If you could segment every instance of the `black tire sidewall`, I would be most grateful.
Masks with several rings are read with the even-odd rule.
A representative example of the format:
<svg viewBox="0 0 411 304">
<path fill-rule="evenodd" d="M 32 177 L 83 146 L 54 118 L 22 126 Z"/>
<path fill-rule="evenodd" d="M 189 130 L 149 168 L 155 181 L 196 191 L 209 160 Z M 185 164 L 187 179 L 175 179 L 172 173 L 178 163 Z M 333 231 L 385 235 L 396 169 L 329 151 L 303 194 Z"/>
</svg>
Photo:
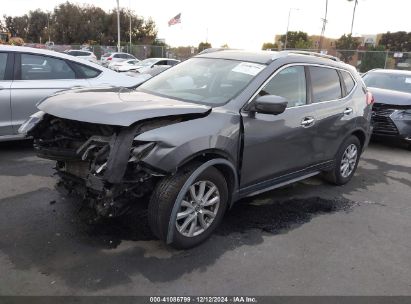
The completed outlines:
<svg viewBox="0 0 411 304">
<path fill-rule="evenodd" d="M 336 159 L 335 172 L 334 172 L 337 184 L 341 185 L 345 184 L 351 180 L 356 171 L 360 157 L 361 153 L 361 144 L 359 140 L 356 136 L 350 136 L 349 138 L 345 140 L 340 149 L 337 155 Z M 355 165 L 353 170 L 349 176 L 345 177 L 342 176 L 341 173 L 340 169 L 343 155 L 348 146 L 352 144 L 354 144 L 357 148 L 357 157 Z"/>
<path fill-rule="evenodd" d="M 228 190 L 227 183 L 223 175 L 214 167 L 208 168 L 197 177 L 193 183 L 194 183 L 200 180 L 207 180 L 215 184 L 218 189 L 220 196 L 220 205 L 216 216 L 214 220 L 210 226 L 204 232 L 197 236 L 191 237 L 187 237 L 181 234 L 177 229 L 175 225 L 174 226 L 172 246 L 176 248 L 189 248 L 197 245 L 201 243 L 207 239 L 214 231 L 221 222 L 223 218 L 228 202 Z M 173 205 L 178 203 L 180 202 L 175 202 Z"/>
</svg>

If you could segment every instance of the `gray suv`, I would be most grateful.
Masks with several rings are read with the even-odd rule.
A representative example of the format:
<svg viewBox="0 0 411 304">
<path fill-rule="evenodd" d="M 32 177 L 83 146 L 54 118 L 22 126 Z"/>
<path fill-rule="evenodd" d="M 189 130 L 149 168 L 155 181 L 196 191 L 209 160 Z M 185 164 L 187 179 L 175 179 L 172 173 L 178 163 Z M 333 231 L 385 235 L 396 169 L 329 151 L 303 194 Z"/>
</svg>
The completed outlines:
<svg viewBox="0 0 411 304">
<path fill-rule="evenodd" d="M 134 90 L 110 89 L 86 89 L 56 94 L 43 101 L 38 107 L 40 111 L 34 115 L 21 127 L 20 131 L 34 137 L 34 145 L 40 157 L 56 160 L 56 170 L 64 186 L 72 192 L 80 194 L 86 204 L 94 209 L 99 217 L 118 217 L 137 204 L 147 204 L 149 225 L 158 238 L 177 248 L 188 248 L 196 245 L 208 238 L 222 220 L 225 212 L 235 201 L 318 174 L 337 185 L 345 184 L 353 177 L 361 154 L 369 141 L 372 99 L 360 77 L 353 68 L 330 57 L 312 53 L 278 52 L 252 52 L 225 50 L 206 53 L 193 57 L 147 81 Z"/>
</svg>

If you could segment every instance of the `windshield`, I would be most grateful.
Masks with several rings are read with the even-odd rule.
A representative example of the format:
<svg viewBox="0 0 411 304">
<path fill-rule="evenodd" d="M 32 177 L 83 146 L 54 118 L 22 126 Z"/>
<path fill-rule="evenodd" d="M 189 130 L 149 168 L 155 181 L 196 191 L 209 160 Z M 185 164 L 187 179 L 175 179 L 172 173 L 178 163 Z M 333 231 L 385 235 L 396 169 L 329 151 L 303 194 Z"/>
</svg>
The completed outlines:
<svg viewBox="0 0 411 304">
<path fill-rule="evenodd" d="M 267 65 L 233 60 L 202 58 L 192 58 L 175 66 L 142 84 L 137 90 L 157 94 L 168 97 L 195 102 L 208 105 L 220 105 L 226 103 L 244 89 L 248 84 Z"/>
<path fill-rule="evenodd" d="M 371 72 L 366 74 L 363 78 L 365 84 L 369 87 L 373 87 L 378 88 L 398 91 L 402 92 L 411 93 L 411 75 L 396 74 L 380 73 L 375 73 Z"/>
</svg>

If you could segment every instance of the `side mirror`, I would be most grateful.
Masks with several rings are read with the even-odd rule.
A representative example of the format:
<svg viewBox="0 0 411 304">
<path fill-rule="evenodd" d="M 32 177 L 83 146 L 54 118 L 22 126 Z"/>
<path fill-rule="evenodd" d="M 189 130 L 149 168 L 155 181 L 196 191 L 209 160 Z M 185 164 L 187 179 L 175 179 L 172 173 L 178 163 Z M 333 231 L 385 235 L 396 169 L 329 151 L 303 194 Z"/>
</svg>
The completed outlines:
<svg viewBox="0 0 411 304">
<path fill-rule="evenodd" d="M 265 96 L 260 96 L 256 98 L 252 107 L 252 111 L 264 114 L 271 114 L 276 115 L 280 114 L 284 112 L 287 106 L 288 102 L 286 99 L 280 96 L 272 95 L 263 95 Z"/>
</svg>

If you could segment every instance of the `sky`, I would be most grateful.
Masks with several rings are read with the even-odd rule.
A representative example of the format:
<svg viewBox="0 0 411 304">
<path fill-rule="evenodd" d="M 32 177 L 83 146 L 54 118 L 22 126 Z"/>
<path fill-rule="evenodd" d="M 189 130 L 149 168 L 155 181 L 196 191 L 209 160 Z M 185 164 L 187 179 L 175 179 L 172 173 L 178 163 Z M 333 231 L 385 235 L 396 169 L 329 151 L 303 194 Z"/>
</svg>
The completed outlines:
<svg viewBox="0 0 411 304">
<path fill-rule="evenodd" d="M 289 31 L 304 31 L 311 35 L 320 35 L 325 9 L 325 0 L 210 0 L 206 1 L 190 0 L 119 0 L 121 7 L 129 8 L 145 18 L 151 17 L 156 23 L 158 30 L 158 38 L 163 38 L 170 46 L 196 46 L 202 41 L 208 40 L 214 48 L 226 44 L 231 48 L 254 49 L 260 49 L 264 42 L 273 42 L 275 34 L 285 34 L 287 26 L 288 16 L 291 8 Z M 411 20 L 410 16 L 411 0 L 358 0 L 358 4 L 354 24 L 353 35 L 384 33 L 388 31 L 411 31 Z M 354 3 L 346 0 L 329 0 L 326 31 L 325 36 L 335 38 L 350 32 Z M 67 0 L 1 0 L 0 16 L 5 14 L 14 16 L 24 14 L 31 10 L 39 8 L 50 11 L 57 5 Z M 115 8 L 117 0 L 70 0 L 70 2 L 81 4 L 92 4 L 100 7 L 107 11 Z M 182 23 L 168 27 L 167 21 L 180 12 Z"/>
</svg>

